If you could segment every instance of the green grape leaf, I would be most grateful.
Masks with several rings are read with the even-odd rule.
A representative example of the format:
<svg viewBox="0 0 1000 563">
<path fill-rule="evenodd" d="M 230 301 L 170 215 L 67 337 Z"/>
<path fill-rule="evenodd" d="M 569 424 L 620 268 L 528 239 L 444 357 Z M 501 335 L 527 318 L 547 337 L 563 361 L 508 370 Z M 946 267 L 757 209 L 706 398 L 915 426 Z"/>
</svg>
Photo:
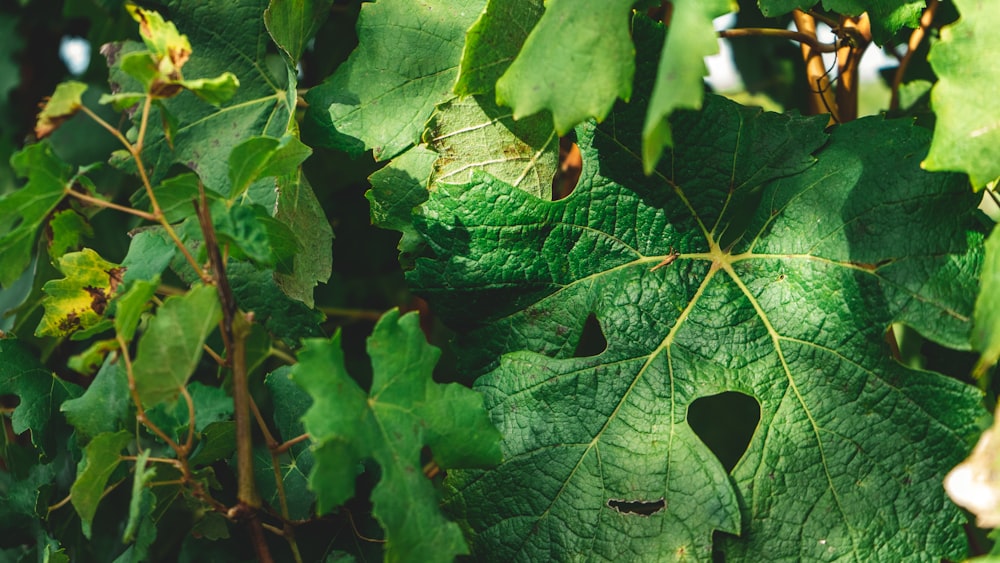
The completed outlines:
<svg viewBox="0 0 1000 563">
<path fill-rule="evenodd" d="M 101 258 L 95 251 L 86 248 L 82 251 L 65 254 L 59 260 L 59 269 L 66 277 L 46 282 L 42 289 L 47 294 L 42 302 L 46 311 L 35 332 L 36 336 L 67 336 L 78 330 L 91 328 L 103 320 L 105 312 L 123 278 L 124 269 Z"/>
<path fill-rule="evenodd" d="M 478 16 L 486 0 L 381 0 L 375 3 L 362 4 L 358 24 L 359 46 L 328 80 L 311 90 L 305 97 L 310 106 L 310 115 L 327 134 L 321 144 L 356 154 L 372 149 L 376 160 L 392 158 L 419 141 L 425 123 L 436 105 L 452 97 L 451 91 L 456 79 L 466 32 Z"/>
<path fill-rule="evenodd" d="M 940 40 L 933 44 L 928 59 L 939 79 L 931 91 L 931 102 L 936 118 L 932 147 L 923 164 L 929 170 L 953 170 L 967 173 L 974 187 L 979 189 L 1000 176 L 1000 160 L 997 156 L 997 147 L 1000 141 L 1000 100 L 982 85 L 1000 82 L 1000 67 L 982 62 L 1000 55 L 996 43 L 989 38 L 1000 22 L 1000 6 L 996 3 L 971 2 L 967 0 L 955 0 L 962 17 L 954 24 L 942 28 Z"/>
<path fill-rule="evenodd" d="M 47 143 L 38 143 L 26 147 L 11 158 L 11 165 L 17 175 L 28 179 L 27 184 L 16 191 L 0 198 L 0 255 L 4 256 L 0 263 L 0 286 L 7 288 L 15 281 L 29 265 L 38 230 L 48 215 L 62 199 L 72 177 L 72 168 L 56 156 Z"/>
<path fill-rule="evenodd" d="M 333 4 L 333 0 L 271 0 L 264 14 L 264 21 L 268 31 L 274 41 L 284 52 L 293 64 L 298 63 L 308 43 L 316 34 L 325 22 Z"/>
<path fill-rule="evenodd" d="M 133 337 L 142 313 L 147 310 L 149 301 L 154 295 L 160 280 L 155 276 L 151 281 L 138 280 L 123 294 L 117 299 L 116 314 L 114 321 L 115 330 L 126 342 L 130 342 Z"/>
<path fill-rule="evenodd" d="M 301 163 L 313 152 L 293 135 L 286 135 L 280 139 L 271 137 L 253 137 L 234 147 L 229 159 L 229 177 L 231 185 L 228 199 L 234 199 L 247 190 L 254 181 L 263 177 L 288 175 L 296 171 Z"/>
<path fill-rule="evenodd" d="M 299 169 L 277 179 L 277 202 L 274 217 L 294 233 L 299 250 L 293 254 L 291 273 L 276 273 L 274 277 L 275 282 L 285 295 L 302 302 L 310 308 L 314 306 L 313 290 L 317 283 L 327 283 L 332 273 L 332 251 L 333 231 L 324 211 L 305 175 Z"/>
<path fill-rule="evenodd" d="M 904 27 L 916 28 L 919 24 L 919 19 L 926 4 L 925 0 L 822 0 L 823 8 L 845 15 L 857 16 L 867 11 L 870 17 L 873 38 L 880 46 L 892 40 L 895 33 Z M 796 9 L 808 10 L 814 7 L 817 2 L 810 0 L 759 0 L 760 9 L 765 16 L 776 17 Z"/>
<path fill-rule="evenodd" d="M 519 54 L 496 83 L 497 104 L 512 107 L 515 120 L 546 110 L 551 112 L 557 133 L 564 136 L 577 124 L 588 118 L 604 119 L 618 98 L 628 101 L 632 92 L 635 52 L 630 35 L 629 24 L 633 0 L 548 0 L 545 4 L 545 12 L 528 36 Z"/>
<path fill-rule="evenodd" d="M 484 11 L 467 32 L 458 78 L 454 90 L 455 94 L 462 96 L 492 93 L 497 81 L 520 51 L 531 30 L 541 18 L 544 11 L 543 0 L 489 0 Z M 510 24 L 517 21 L 517 25 Z"/>
<path fill-rule="evenodd" d="M 160 182 L 174 163 L 180 163 L 195 171 L 208 189 L 223 193 L 228 189 L 229 155 L 233 148 L 248 138 L 261 135 L 281 137 L 286 131 L 293 112 L 295 83 L 284 76 L 274 77 L 266 64 L 268 41 L 260 40 L 267 36 L 262 15 L 267 4 L 266 0 L 253 0 L 235 4 L 221 0 L 193 3 L 186 0 L 173 0 L 167 3 L 165 13 L 169 12 L 172 24 L 188 38 L 192 51 L 184 66 L 185 76 L 218 77 L 228 72 L 242 85 L 224 107 L 218 108 L 185 93 L 159 101 L 163 110 L 152 110 L 143 151 L 143 159 L 154 185 Z M 137 45 L 131 41 L 107 46 L 101 50 L 108 58 L 113 86 L 127 92 L 137 90 L 132 80 L 121 72 L 121 63 L 127 53 L 136 52 Z M 163 131 L 167 117 L 176 121 L 169 142 Z M 215 91 L 210 89 L 200 93 L 206 95 Z M 137 112 L 133 119 L 138 120 L 142 112 Z"/>
<path fill-rule="evenodd" d="M 82 94 L 87 88 L 86 84 L 75 81 L 70 81 L 59 84 L 51 97 L 45 101 L 42 111 L 38 114 L 35 127 L 35 134 L 38 139 L 42 139 L 52 133 L 62 123 L 70 118 L 78 112 L 82 106 Z"/>
<path fill-rule="evenodd" d="M 68 432 L 63 432 L 64 425 L 58 413 L 59 406 L 69 399 L 79 396 L 82 391 L 77 385 L 64 381 L 43 366 L 35 356 L 18 339 L 0 339 L 0 395 L 16 395 L 20 401 L 11 415 L 12 430 L 18 434 L 30 429 L 32 443 L 48 457 L 53 458 L 64 445 Z"/>
<path fill-rule="evenodd" d="M 676 144 L 651 177 L 641 173 L 641 133 L 649 84 L 639 81 L 632 104 L 620 104 L 602 126 L 587 124 L 577 130 L 585 170 L 572 196 L 555 202 L 544 202 L 483 174 L 464 186 L 436 186 L 415 220 L 435 258 L 421 258 L 408 278 L 457 333 L 463 361 L 486 372 L 475 382 L 496 425 L 503 430 L 504 463 L 490 471 L 448 471 L 446 509 L 471 531 L 474 555 L 499 561 L 545 559 L 558 544 L 561 556 L 614 560 L 626 553 L 635 560 L 710 559 L 715 548 L 728 560 L 747 561 L 847 559 L 866 561 L 961 558 L 966 547 L 962 513 L 947 501 L 940 484 L 945 472 L 963 458 L 979 432 L 980 393 L 954 379 L 903 367 L 891 358 L 883 334 L 894 320 L 950 346 L 967 346 L 973 300 L 965 289 L 976 280 L 982 257 L 982 228 L 963 176 L 925 173 L 918 165 L 929 144 L 929 132 L 908 122 L 866 118 L 823 132 L 824 119 L 762 113 L 710 95 L 702 112 L 676 112 L 671 119 Z M 694 400 L 727 391 L 748 395 L 759 405 L 760 424 L 731 474 L 693 431 L 687 412 Z M 596 317 L 607 344 L 593 355 L 575 352 L 589 315 Z M 651 61 L 640 61 L 638 76 L 650 78 Z"/>
<path fill-rule="evenodd" d="M 718 40 L 713 23 L 713 19 L 734 10 L 731 0 L 682 0 L 673 3 L 671 21 L 656 73 L 657 78 L 651 97 L 643 131 L 643 165 L 646 173 L 651 175 L 665 148 L 673 144 L 668 118 L 675 109 L 697 109 L 701 107 L 704 90 L 703 78 L 708 75 L 704 58 L 718 52 Z M 634 25 L 650 25 L 649 19 L 640 14 L 634 18 Z M 654 34 L 642 34 L 644 38 Z M 639 50 L 647 46 L 639 45 Z"/>
<path fill-rule="evenodd" d="M 295 347 L 302 338 L 315 337 L 323 334 L 319 324 L 325 319 L 322 313 L 309 307 L 304 303 L 286 296 L 278 288 L 273 271 L 260 270 L 250 264 L 243 262 L 231 262 L 227 270 L 232 290 L 238 304 L 242 310 L 254 313 L 255 322 L 261 323 L 272 335 Z"/>
<path fill-rule="evenodd" d="M 144 406 L 150 407 L 160 403 L 175 401 L 199 361 L 206 338 L 214 330 L 222 315 L 215 286 L 195 286 L 186 295 L 168 297 L 150 321 L 148 328 L 139 341 L 133 368 L 136 388 Z"/>
<path fill-rule="evenodd" d="M 8 463 L 7 471 L 0 475 L 0 529 L 5 533 L 11 533 L 18 529 L 29 529 L 31 521 L 36 520 L 45 513 L 47 508 L 46 495 L 42 493 L 43 489 L 55 480 L 57 472 L 57 462 L 31 465 L 26 474 L 21 474 L 14 478 L 12 474 L 9 456 L 4 459 Z M 8 454 L 9 450 L 3 453 Z"/>
<path fill-rule="evenodd" d="M 199 436 L 210 424 L 224 422 L 230 420 L 233 414 L 233 399 L 223 388 L 204 385 L 198 382 L 192 382 L 187 387 L 193 403 L 195 412 L 194 432 Z M 176 401 L 172 403 L 161 403 L 146 411 L 149 418 L 162 430 L 174 440 L 183 440 L 190 427 L 190 414 L 186 401 Z"/>
<path fill-rule="evenodd" d="M 59 409 L 65 414 L 67 420 L 85 440 L 103 433 L 111 433 L 125 427 L 132 406 L 124 364 L 120 359 L 112 357 L 105 360 L 91 384 L 80 397 L 64 401 Z"/>
<path fill-rule="evenodd" d="M 498 435 L 485 416 L 479 395 L 457 384 L 434 384 L 431 375 L 441 351 L 427 344 L 416 314 L 402 315 L 395 309 L 382 316 L 367 344 L 374 374 L 370 394 L 362 390 L 347 373 L 338 334 L 331 340 L 312 339 L 305 342 L 291 377 L 311 395 L 313 404 L 301 418 L 315 445 L 315 465 L 308 481 L 318 497 L 318 513 L 323 514 L 353 496 L 356 467 L 361 460 L 373 457 L 382 468 L 381 477 L 372 494 L 373 512 L 386 531 L 386 559 L 418 561 L 451 561 L 455 555 L 468 553 L 460 529 L 441 514 L 435 489 L 421 471 L 420 452 L 426 444 L 442 468 L 491 465 L 499 461 Z"/>
<path fill-rule="evenodd" d="M 976 373 L 981 376 L 1000 359 L 1000 233 L 995 227 L 985 243 L 985 257 L 980 284 L 980 288 L 975 307 L 974 328 L 971 338 L 971 343 L 974 349 L 980 352 L 981 357 L 975 369 Z"/>
<path fill-rule="evenodd" d="M 430 182 L 461 183 L 468 180 L 472 170 L 481 170 L 543 199 L 552 199 L 552 180 L 558 167 L 559 146 L 558 137 L 552 127 L 550 117 L 546 115 L 535 116 L 515 121 L 509 110 L 499 108 L 485 95 L 446 102 L 439 107 L 432 117 L 424 134 L 424 142 L 440 155 L 434 165 Z"/>
<path fill-rule="evenodd" d="M 300 418 L 309 408 L 313 401 L 309 394 L 290 379 L 291 368 L 283 367 L 267 375 L 265 384 L 270 392 L 274 406 L 274 420 L 280 439 L 286 441 L 304 434 L 305 429 Z M 285 493 L 290 519 L 304 519 L 310 516 L 317 495 L 308 488 L 308 477 L 314 464 L 313 452 L 308 446 L 308 442 L 302 442 L 291 446 L 288 451 L 280 456 L 280 473 Z M 261 494 L 265 501 L 274 506 L 280 506 L 270 453 L 264 448 L 255 452 L 255 471 L 260 472 L 257 477 Z"/>
<path fill-rule="evenodd" d="M 236 448 L 235 435 L 235 421 L 218 421 L 210 423 L 203 429 L 197 448 L 189 460 L 193 466 L 207 465 L 216 461 L 226 459 L 231 457 Z"/>
<path fill-rule="evenodd" d="M 418 145 L 393 159 L 384 167 L 372 174 L 369 178 L 372 187 L 365 194 L 370 203 L 371 217 L 372 223 L 383 228 L 401 231 L 403 234 L 398 247 L 401 252 L 400 260 L 405 264 L 412 260 L 412 256 L 418 254 L 422 246 L 421 238 L 412 226 L 412 210 L 427 199 L 429 179 L 439 155 L 424 145 Z"/>
<path fill-rule="evenodd" d="M 65 209 L 53 213 L 49 225 L 52 234 L 48 252 L 50 259 L 57 261 L 66 253 L 82 249 L 82 240 L 86 237 L 93 237 L 93 230 L 84 216 L 72 209 Z"/>
<path fill-rule="evenodd" d="M 177 252 L 177 248 L 167 234 L 158 229 L 145 230 L 135 234 L 130 243 L 128 252 L 122 262 L 121 266 L 125 271 L 123 281 L 127 287 L 137 281 L 149 281 L 158 280 L 161 273 L 167 268 Z"/>
<path fill-rule="evenodd" d="M 120 453 L 133 437 L 128 431 L 124 430 L 116 433 L 104 433 L 97 436 L 86 446 L 78 471 L 77 476 L 70 490 L 71 503 L 79 516 L 84 536 L 90 539 L 92 522 L 108 481 L 121 461 Z"/>
</svg>

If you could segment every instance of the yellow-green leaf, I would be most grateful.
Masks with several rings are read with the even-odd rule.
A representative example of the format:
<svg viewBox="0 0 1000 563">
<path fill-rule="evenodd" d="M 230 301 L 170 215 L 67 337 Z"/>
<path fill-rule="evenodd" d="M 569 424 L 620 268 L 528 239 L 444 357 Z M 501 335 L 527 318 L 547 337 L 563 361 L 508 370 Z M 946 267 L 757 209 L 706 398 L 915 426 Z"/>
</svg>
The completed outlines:
<svg viewBox="0 0 1000 563">
<path fill-rule="evenodd" d="M 78 330 L 92 327 L 102 319 L 109 303 L 122 279 L 124 269 L 100 257 L 95 251 L 86 248 L 81 251 L 66 254 L 59 259 L 59 268 L 66 277 L 47 282 L 42 288 L 46 295 L 43 301 L 45 312 L 35 332 L 36 336 L 67 336 Z"/>
<path fill-rule="evenodd" d="M 51 97 L 47 100 L 37 118 L 35 129 L 35 135 L 41 139 L 52 133 L 62 123 L 74 115 L 82 106 L 81 96 L 87 88 L 86 84 L 74 81 L 60 83 Z"/>
</svg>

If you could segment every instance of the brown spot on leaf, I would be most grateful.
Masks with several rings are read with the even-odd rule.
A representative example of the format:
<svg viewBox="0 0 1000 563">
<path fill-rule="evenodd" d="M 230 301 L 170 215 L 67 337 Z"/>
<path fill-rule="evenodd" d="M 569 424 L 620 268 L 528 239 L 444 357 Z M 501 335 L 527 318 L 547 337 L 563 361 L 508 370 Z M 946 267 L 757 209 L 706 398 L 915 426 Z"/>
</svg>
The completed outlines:
<svg viewBox="0 0 1000 563">
<path fill-rule="evenodd" d="M 108 304 L 108 297 L 103 289 L 90 286 L 86 286 L 82 288 L 91 296 L 91 301 L 90 308 L 99 315 L 102 315 L 106 309 Z"/>
<path fill-rule="evenodd" d="M 71 311 L 66 317 L 59 322 L 59 329 L 66 333 L 74 331 L 81 326 L 81 321 L 78 315 L 75 311 Z"/>
<path fill-rule="evenodd" d="M 127 269 L 123 267 L 116 267 L 105 271 L 109 276 L 109 290 L 108 295 L 110 296 L 114 294 L 123 280 L 123 275 Z"/>
</svg>

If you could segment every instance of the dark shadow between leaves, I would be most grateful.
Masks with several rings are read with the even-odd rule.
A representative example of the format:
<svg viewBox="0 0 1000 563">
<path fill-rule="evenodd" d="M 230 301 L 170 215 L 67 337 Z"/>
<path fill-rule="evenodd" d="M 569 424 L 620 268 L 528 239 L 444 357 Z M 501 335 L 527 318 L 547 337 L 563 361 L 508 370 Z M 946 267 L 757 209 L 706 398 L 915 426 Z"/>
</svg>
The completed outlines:
<svg viewBox="0 0 1000 563">
<path fill-rule="evenodd" d="M 758 401 L 752 397 L 738 392 L 728 391 L 715 395 L 698 398 L 689 405 L 687 418 L 688 422 L 694 432 L 717 457 L 727 472 L 732 470 L 745 452 L 760 421 L 760 407 Z"/>
<path fill-rule="evenodd" d="M 604 352 L 607 347 L 607 341 L 600 323 L 595 314 L 591 312 L 586 319 L 581 334 L 580 339 L 574 352 L 574 357 L 585 357 L 596 356 Z"/>
</svg>

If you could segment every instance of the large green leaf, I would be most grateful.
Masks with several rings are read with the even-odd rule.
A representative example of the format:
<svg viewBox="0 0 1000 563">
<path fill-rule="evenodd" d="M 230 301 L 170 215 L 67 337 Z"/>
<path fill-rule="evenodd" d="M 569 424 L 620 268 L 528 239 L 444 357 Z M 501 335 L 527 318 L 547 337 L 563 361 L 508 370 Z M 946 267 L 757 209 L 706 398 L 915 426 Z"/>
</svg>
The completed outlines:
<svg viewBox="0 0 1000 563">
<path fill-rule="evenodd" d="M 517 56 L 529 34 L 544 12 L 543 0 L 489 0 L 483 12 L 467 33 L 459 74 L 454 90 L 457 95 L 484 94 L 493 92 L 497 81 Z"/>
<path fill-rule="evenodd" d="M 635 51 L 629 33 L 630 9 L 635 0 L 548 0 L 545 6 L 545 12 L 525 41 L 519 54 L 496 83 L 497 103 L 512 107 L 515 120 L 547 109 L 552 113 L 555 129 L 562 136 L 583 120 L 592 117 L 603 120 L 618 98 L 629 100 L 632 90 Z"/>
<path fill-rule="evenodd" d="M 63 448 L 68 432 L 59 432 L 64 425 L 58 412 L 64 401 L 79 396 L 82 390 L 77 386 L 60 379 L 50 370 L 46 369 L 34 355 L 19 340 L 12 339 L 0 339 L 0 395 L 16 395 L 20 402 L 14 409 L 11 419 L 13 431 L 18 434 L 30 429 L 32 443 L 50 458 L 54 457 L 59 448 Z"/>
<path fill-rule="evenodd" d="M 641 173 L 641 135 L 648 84 L 639 83 L 633 104 L 619 106 L 602 126 L 577 129 L 585 169 L 571 197 L 546 203 L 482 174 L 465 186 L 433 188 L 416 224 L 436 257 L 421 259 L 409 277 L 460 335 L 458 343 L 467 365 L 488 369 L 476 383 L 497 426 L 504 432 L 504 464 L 492 471 L 449 471 L 447 509 L 473 531 L 475 555 L 499 561 L 546 558 L 555 544 L 564 558 L 655 560 L 679 558 L 709 559 L 714 548 L 735 560 L 813 560 L 840 557 L 863 561 L 960 558 L 964 552 L 963 516 L 945 497 L 940 484 L 946 470 L 962 459 L 978 432 L 979 395 L 973 388 L 932 373 L 909 370 L 892 360 L 882 337 L 892 321 L 904 322 L 939 342 L 967 348 L 974 282 L 982 259 L 982 233 L 964 176 L 930 174 L 918 168 L 930 134 L 910 123 L 869 118 L 838 127 L 826 140 L 823 119 L 769 115 L 709 96 L 701 113 L 680 112 L 671 119 L 676 144 L 650 178 Z M 693 400 L 725 391 L 749 394 L 760 406 L 759 428 L 731 475 L 693 432 L 686 415 Z M 589 315 L 594 314 L 608 343 L 597 355 L 574 357 Z M 641 61 L 637 76 L 650 76 L 651 61 Z"/>
<path fill-rule="evenodd" d="M 311 89 L 306 98 L 310 105 L 310 115 L 321 124 L 327 135 L 324 144 L 356 154 L 372 149 L 376 160 L 391 158 L 419 141 L 424 124 L 437 104 L 451 98 L 467 29 L 476 19 L 487 0 L 381 0 L 363 4 L 358 22 L 359 48 L 323 84 Z"/>
<path fill-rule="evenodd" d="M 312 405 L 301 418 L 314 443 L 315 465 L 308 481 L 317 495 L 319 513 L 324 513 L 353 496 L 357 466 L 363 459 L 372 458 L 382 467 L 380 481 L 372 492 L 373 512 L 386 531 L 386 559 L 404 561 L 451 561 L 455 555 L 468 552 L 459 527 L 445 519 L 438 506 L 437 492 L 421 470 L 421 449 L 427 445 L 441 468 L 489 466 L 499 461 L 498 435 L 485 416 L 479 394 L 457 384 L 436 385 L 430 377 L 441 352 L 426 342 L 416 314 L 401 316 L 397 309 L 383 315 L 367 343 L 374 373 L 370 392 L 363 391 L 347 373 L 338 335 L 331 340 L 306 340 L 292 378 L 312 396 Z"/>
<path fill-rule="evenodd" d="M 136 387 L 143 403 L 147 408 L 162 402 L 173 402 L 198 364 L 206 338 L 214 330 L 222 315 L 216 288 L 212 286 L 195 286 L 186 295 L 169 297 L 157 311 L 139 342 L 133 367 Z"/>
<path fill-rule="evenodd" d="M 941 39 L 933 45 L 928 59 L 939 78 L 931 93 L 932 105 L 937 118 L 930 152 L 923 164 L 930 170 L 954 170 L 968 173 L 972 184 L 978 188 L 1000 177 L 1000 152 L 996 149 L 1000 143 L 1000 101 L 990 86 L 1000 83 L 1000 66 L 983 63 L 1000 56 L 1000 48 L 990 37 L 1000 23 L 1000 4 L 993 2 L 972 2 L 968 0 L 955 0 L 961 15 L 959 21 L 941 30 Z"/>
<path fill-rule="evenodd" d="M 0 285 L 7 289 L 29 265 L 38 230 L 49 214 L 63 197 L 73 169 L 57 157 L 46 142 L 28 146 L 11 158 L 11 165 L 17 174 L 28 179 L 27 184 L 18 190 L 0 199 Z"/>
<path fill-rule="evenodd" d="M 268 1 L 257 0 L 235 3 L 222 0 L 201 1 L 173 0 L 166 4 L 170 20 L 189 40 L 192 47 L 191 59 L 184 65 L 184 75 L 190 77 L 215 77 L 227 72 L 234 73 L 241 85 L 232 98 L 219 109 L 187 92 L 161 102 L 175 123 L 171 144 L 163 134 L 163 121 L 154 109 L 142 156 L 154 183 L 163 178 L 172 164 L 179 163 L 195 170 L 208 188 L 224 193 L 229 192 L 228 157 L 233 148 L 252 136 L 261 135 L 280 137 L 286 133 L 293 108 L 295 84 L 284 76 L 273 77 L 266 62 L 268 41 L 263 16 Z M 125 52 L 134 47 L 117 45 L 104 49 L 110 64 L 120 63 Z M 121 82 L 120 74 L 113 71 L 112 78 Z"/>
</svg>

